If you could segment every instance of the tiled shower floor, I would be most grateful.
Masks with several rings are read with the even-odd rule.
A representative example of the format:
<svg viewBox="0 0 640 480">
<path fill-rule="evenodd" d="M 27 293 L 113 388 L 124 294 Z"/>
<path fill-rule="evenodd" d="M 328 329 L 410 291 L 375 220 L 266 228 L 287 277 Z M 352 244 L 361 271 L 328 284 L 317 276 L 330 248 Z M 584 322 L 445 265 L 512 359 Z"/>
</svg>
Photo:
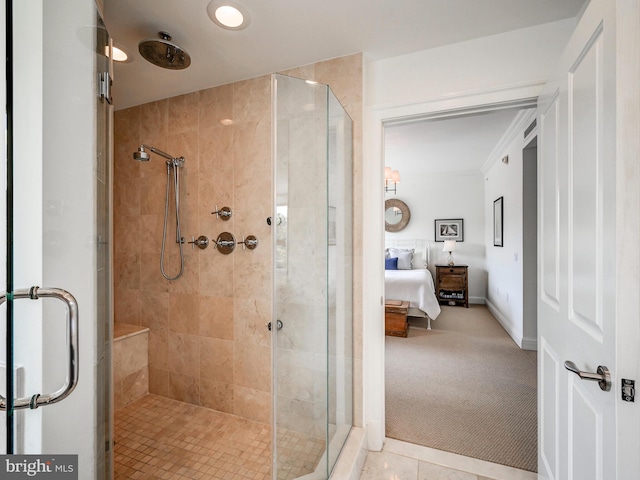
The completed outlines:
<svg viewBox="0 0 640 480">
<path fill-rule="evenodd" d="M 246 479 L 265 480 L 271 478 L 271 426 L 262 423 L 150 394 L 117 411 L 114 420 L 115 436 L 114 461 L 115 479 L 146 479 L 187 480 L 209 479 L 242 480 Z M 282 480 L 288 480 L 309 473 L 320 459 L 324 450 L 324 441 L 310 438 L 287 431 L 279 442 L 279 456 L 282 462 L 278 477 Z"/>
</svg>

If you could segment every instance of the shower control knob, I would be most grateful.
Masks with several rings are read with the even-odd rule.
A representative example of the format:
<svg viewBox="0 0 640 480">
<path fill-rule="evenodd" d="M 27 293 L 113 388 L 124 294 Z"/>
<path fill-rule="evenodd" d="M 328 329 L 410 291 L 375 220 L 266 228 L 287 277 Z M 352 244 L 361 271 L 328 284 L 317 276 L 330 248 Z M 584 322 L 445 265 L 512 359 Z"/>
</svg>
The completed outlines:
<svg viewBox="0 0 640 480">
<path fill-rule="evenodd" d="M 238 244 L 242 244 L 243 245 L 243 249 L 248 249 L 252 250 L 256 248 L 257 247 L 259 242 L 257 238 L 253 235 L 250 235 L 245 238 L 243 235 L 242 241 L 237 242 Z"/>
<path fill-rule="evenodd" d="M 222 232 L 215 241 L 215 244 L 219 252 L 226 255 L 232 253 L 237 243 L 233 234 L 229 232 Z"/>
<path fill-rule="evenodd" d="M 206 249 L 209 243 L 209 239 L 206 236 L 202 235 L 197 238 L 196 240 L 194 236 L 192 236 L 192 241 L 191 241 L 187 243 L 192 244 L 192 248 L 194 248 L 197 246 L 201 249 Z"/>
<path fill-rule="evenodd" d="M 216 204 L 215 210 L 212 214 L 216 215 L 216 218 L 220 218 L 225 221 L 231 218 L 232 214 L 231 208 L 227 207 L 223 207 L 219 210 Z"/>
</svg>

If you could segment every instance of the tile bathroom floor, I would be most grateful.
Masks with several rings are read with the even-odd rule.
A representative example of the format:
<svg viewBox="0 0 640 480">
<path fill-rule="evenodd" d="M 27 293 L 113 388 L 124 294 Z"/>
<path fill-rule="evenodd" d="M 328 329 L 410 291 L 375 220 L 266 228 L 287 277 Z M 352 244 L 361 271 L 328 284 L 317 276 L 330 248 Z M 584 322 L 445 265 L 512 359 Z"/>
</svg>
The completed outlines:
<svg viewBox="0 0 640 480">
<path fill-rule="evenodd" d="M 190 480 L 206 479 L 243 480 L 247 479 L 264 480 L 271 478 L 271 429 L 269 425 L 159 396 L 150 394 L 115 412 L 114 480 L 143 479 Z M 324 441 L 316 439 L 287 430 L 278 440 L 280 464 L 278 479 L 283 480 L 293 479 L 313 471 L 324 451 Z"/>
<path fill-rule="evenodd" d="M 271 426 L 262 423 L 150 394 L 115 412 L 114 480 L 145 479 L 181 480 L 217 479 L 232 480 L 267 480 L 271 478 Z M 369 452 L 361 473 L 360 480 L 536 480 L 537 474 L 390 439 L 386 439 L 382 452 Z M 291 480 L 312 472 L 324 452 L 324 441 L 286 430 L 278 439 L 280 454 L 279 480 Z"/>
</svg>

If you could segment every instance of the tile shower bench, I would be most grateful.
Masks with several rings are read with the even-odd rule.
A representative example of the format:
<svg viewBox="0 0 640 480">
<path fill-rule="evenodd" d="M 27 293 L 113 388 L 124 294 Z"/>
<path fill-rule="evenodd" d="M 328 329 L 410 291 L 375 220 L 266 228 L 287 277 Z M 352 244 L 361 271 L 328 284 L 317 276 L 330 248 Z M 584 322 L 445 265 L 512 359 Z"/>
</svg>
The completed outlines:
<svg viewBox="0 0 640 480">
<path fill-rule="evenodd" d="M 148 344 L 149 327 L 115 323 L 112 357 L 114 384 L 114 410 L 119 409 L 149 393 Z"/>
</svg>

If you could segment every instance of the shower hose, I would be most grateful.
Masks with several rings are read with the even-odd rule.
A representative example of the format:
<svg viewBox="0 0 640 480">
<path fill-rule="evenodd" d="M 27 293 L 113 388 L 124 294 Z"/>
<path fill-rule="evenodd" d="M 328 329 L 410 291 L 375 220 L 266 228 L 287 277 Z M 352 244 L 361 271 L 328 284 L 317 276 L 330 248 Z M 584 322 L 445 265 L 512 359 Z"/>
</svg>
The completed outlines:
<svg viewBox="0 0 640 480">
<path fill-rule="evenodd" d="M 167 161 L 167 178 L 165 202 L 165 210 L 162 243 L 160 265 L 162 275 L 168 280 L 176 280 L 182 276 L 184 269 L 184 256 L 183 247 L 184 239 L 181 235 L 179 208 L 179 167 L 175 160 Z M 176 231 L 176 242 L 179 246 L 180 256 L 180 270 L 176 276 L 171 277 L 165 272 L 164 265 L 165 250 L 167 231 L 167 226 L 169 211 L 169 198 L 171 187 L 171 172 L 173 172 L 173 181 L 175 197 Z"/>
</svg>

